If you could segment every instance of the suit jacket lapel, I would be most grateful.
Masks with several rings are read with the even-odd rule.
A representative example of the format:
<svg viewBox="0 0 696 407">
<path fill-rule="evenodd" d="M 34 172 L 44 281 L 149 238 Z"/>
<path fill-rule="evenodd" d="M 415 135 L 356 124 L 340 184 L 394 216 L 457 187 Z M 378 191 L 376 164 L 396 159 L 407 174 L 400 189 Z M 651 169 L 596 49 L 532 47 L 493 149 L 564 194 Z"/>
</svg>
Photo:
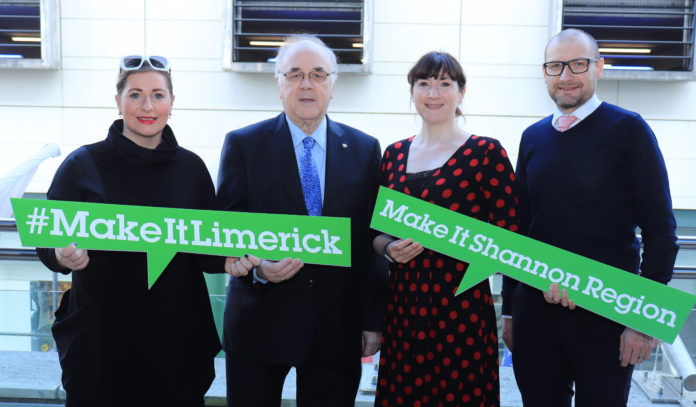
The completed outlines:
<svg viewBox="0 0 696 407">
<path fill-rule="evenodd" d="M 346 152 L 347 144 L 347 138 L 343 131 L 327 117 L 327 150 L 325 180 L 325 187 L 322 216 L 336 216 L 340 213 L 339 209 L 342 195 L 342 187 L 346 185 L 344 169 L 347 168 L 346 161 L 347 156 Z M 342 147 L 345 143 L 346 147 Z"/>
<path fill-rule="evenodd" d="M 269 130 L 269 150 L 272 156 L 272 165 L 277 166 L 280 178 L 283 182 L 292 204 L 293 213 L 308 215 L 302 190 L 299 171 L 291 135 L 286 121 L 285 114 L 281 113 L 276 119 Z"/>
</svg>

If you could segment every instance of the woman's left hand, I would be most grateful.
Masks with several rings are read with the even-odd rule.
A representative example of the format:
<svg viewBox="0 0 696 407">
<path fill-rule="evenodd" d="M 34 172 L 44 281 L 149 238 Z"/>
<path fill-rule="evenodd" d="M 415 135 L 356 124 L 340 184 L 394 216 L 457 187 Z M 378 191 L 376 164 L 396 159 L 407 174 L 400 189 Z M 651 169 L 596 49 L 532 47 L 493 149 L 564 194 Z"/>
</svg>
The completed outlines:
<svg viewBox="0 0 696 407">
<path fill-rule="evenodd" d="M 420 254 L 425 248 L 418 242 L 414 242 L 412 238 L 406 239 L 399 239 L 387 245 L 386 250 L 387 254 L 397 262 L 402 263 L 406 263 L 408 262 Z"/>
</svg>

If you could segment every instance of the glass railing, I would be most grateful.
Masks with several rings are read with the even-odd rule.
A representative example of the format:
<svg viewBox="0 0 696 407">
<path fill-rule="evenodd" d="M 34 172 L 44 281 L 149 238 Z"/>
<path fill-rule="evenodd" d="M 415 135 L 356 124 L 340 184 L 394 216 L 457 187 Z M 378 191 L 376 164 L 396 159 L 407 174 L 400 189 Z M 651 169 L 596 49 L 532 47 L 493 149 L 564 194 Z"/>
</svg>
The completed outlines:
<svg viewBox="0 0 696 407">
<path fill-rule="evenodd" d="M 70 287 L 72 277 L 49 271 L 39 262 L 34 250 L 30 248 L 22 248 L 13 220 L 0 220 L 0 350 L 44 351 L 54 349 L 50 337 L 50 327 L 53 322 L 53 314 L 58 305 L 63 292 Z M 680 250 L 676 262 L 674 276 L 669 285 L 689 293 L 696 294 L 696 237 L 683 237 L 679 238 Z M 224 307 L 226 278 L 222 276 L 207 276 L 212 306 L 215 314 L 216 323 L 221 324 Z M 696 358 L 696 315 L 693 311 L 682 330 L 682 336 L 692 358 Z M 501 275 L 491 276 L 491 285 L 500 326 L 500 299 Z M 504 349 L 501 341 L 501 358 Z"/>
<path fill-rule="evenodd" d="M 0 221 L 0 351 L 14 351 L 45 352 L 56 351 L 50 329 L 54 319 L 54 313 L 64 292 L 71 286 L 71 276 L 51 272 L 40 263 L 33 249 L 22 248 L 13 221 Z M 669 285 L 689 293 L 696 294 L 696 237 L 683 236 L 679 238 L 681 247 L 676 263 L 674 277 Z M 205 276 L 209 287 L 211 303 L 219 333 L 221 330 L 225 301 L 226 275 Z M 687 357 L 696 364 L 696 310 L 692 310 L 680 334 L 685 346 Z M 666 370 L 662 351 L 657 350 L 650 359 L 637 366 L 635 370 L 650 372 Z M 502 277 L 497 275 L 490 277 L 494 297 L 499 330 L 502 324 L 500 314 L 501 302 L 500 292 Z M 499 352 L 502 360 L 504 353 L 504 346 L 501 339 Z"/>
</svg>

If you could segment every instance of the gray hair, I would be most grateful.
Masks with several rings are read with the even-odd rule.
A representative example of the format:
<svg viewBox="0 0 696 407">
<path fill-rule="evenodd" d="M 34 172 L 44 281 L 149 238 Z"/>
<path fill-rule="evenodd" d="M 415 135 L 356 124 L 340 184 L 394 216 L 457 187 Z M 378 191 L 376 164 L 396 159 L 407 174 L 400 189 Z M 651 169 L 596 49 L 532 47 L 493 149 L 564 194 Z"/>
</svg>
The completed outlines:
<svg viewBox="0 0 696 407">
<path fill-rule="evenodd" d="M 327 46 L 324 42 L 314 35 L 307 34 L 291 35 L 285 39 L 284 43 L 280 48 L 276 57 L 275 66 L 275 77 L 279 79 L 283 74 L 280 70 L 285 58 L 290 50 L 303 43 L 308 42 L 317 45 L 326 52 L 330 62 L 333 74 L 331 77 L 332 82 L 334 82 L 338 74 L 337 60 L 336 56 L 332 49 Z"/>
<path fill-rule="evenodd" d="M 600 57 L 598 46 L 596 39 L 586 32 L 582 30 L 578 29 L 570 28 L 571 29 L 566 29 L 558 33 L 551 38 L 547 44 L 544 51 L 544 59 L 546 60 L 547 53 L 549 45 L 555 41 L 561 41 L 570 38 L 584 38 L 587 42 L 590 47 L 590 51 L 595 59 Z"/>
</svg>

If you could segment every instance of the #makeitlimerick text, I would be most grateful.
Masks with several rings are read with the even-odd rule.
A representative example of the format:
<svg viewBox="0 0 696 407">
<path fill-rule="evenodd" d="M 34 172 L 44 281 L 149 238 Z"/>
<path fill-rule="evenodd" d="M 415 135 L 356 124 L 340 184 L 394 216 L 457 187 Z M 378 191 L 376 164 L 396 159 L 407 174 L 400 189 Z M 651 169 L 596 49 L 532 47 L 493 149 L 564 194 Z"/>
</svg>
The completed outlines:
<svg viewBox="0 0 696 407">
<path fill-rule="evenodd" d="M 501 247 L 495 243 L 495 239 L 483 233 L 476 233 L 457 224 L 446 224 L 433 220 L 430 213 L 422 211 L 409 211 L 409 206 L 402 204 L 395 208 L 394 200 L 386 199 L 386 203 L 377 215 L 398 223 L 421 233 L 435 238 L 441 247 L 443 241 L 448 244 L 442 252 L 473 264 L 482 260 L 499 262 L 501 273 L 520 279 L 519 270 L 535 278 L 548 281 L 545 283 L 537 281 L 535 285 L 541 287 L 548 287 L 548 283 L 558 283 L 560 286 L 611 305 L 615 312 L 623 315 L 631 313 L 670 327 L 675 327 L 676 313 L 669 309 L 645 301 L 645 295 L 630 294 L 625 292 L 621 293 L 615 288 L 606 286 L 603 279 L 589 274 L 583 275 L 571 273 L 542 261 L 508 248 Z M 461 248 L 483 257 L 474 258 L 461 252 Z M 577 299 L 578 295 L 569 293 L 569 297 Z M 557 252 L 562 250 L 554 248 Z"/>
<path fill-rule="evenodd" d="M 319 234 L 308 233 L 301 234 L 298 227 L 293 227 L 291 231 L 283 232 L 263 231 L 256 233 L 249 229 L 242 229 L 221 227 L 218 221 L 212 222 L 212 227 L 204 228 L 202 220 L 163 217 L 160 223 L 150 221 L 141 223 L 137 221 L 128 220 L 124 214 L 115 214 L 113 219 L 98 218 L 90 218 L 90 211 L 79 211 L 69 220 L 63 210 L 52 208 L 50 212 L 53 220 L 49 235 L 54 236 L 66 236 L 80 238 L 91 238 L 102 240 L 155 243 L 161 242 L 172 245 L 189 245 L 207 247 L 217 247 L 274 251 L 298 253 L 306 252 L 310 253 L 339 254 L 344 253 L 336 245 L 341 237 L 330 235 L 328 229 L 321 229 Z M 27 223 L 30 228 L 30 233 L 42 233 L 42 226 L 48 226 L 50 216 L 45 215 L 45 207 L 40 215 L 36 207 L 34 213 L 30 215 Z"/>
<path fill-rule="evenodd" d="M 248 254 L 269 260 L 280 260 L 286 257 L 298 258 L 305 263 L 344 267 L 351 265 L 350 219 L 345 218 L 173 208 L 70 201 L 23 199 L 12 198 L 11 201 L 22 245 L 37 247 L 63 247 L 73 242 L 79 247 L 90 250 L 147 252 L 148 285 L 151 289 L 176 253 L 186 253 L 238 257 Z"/>
</svg>

